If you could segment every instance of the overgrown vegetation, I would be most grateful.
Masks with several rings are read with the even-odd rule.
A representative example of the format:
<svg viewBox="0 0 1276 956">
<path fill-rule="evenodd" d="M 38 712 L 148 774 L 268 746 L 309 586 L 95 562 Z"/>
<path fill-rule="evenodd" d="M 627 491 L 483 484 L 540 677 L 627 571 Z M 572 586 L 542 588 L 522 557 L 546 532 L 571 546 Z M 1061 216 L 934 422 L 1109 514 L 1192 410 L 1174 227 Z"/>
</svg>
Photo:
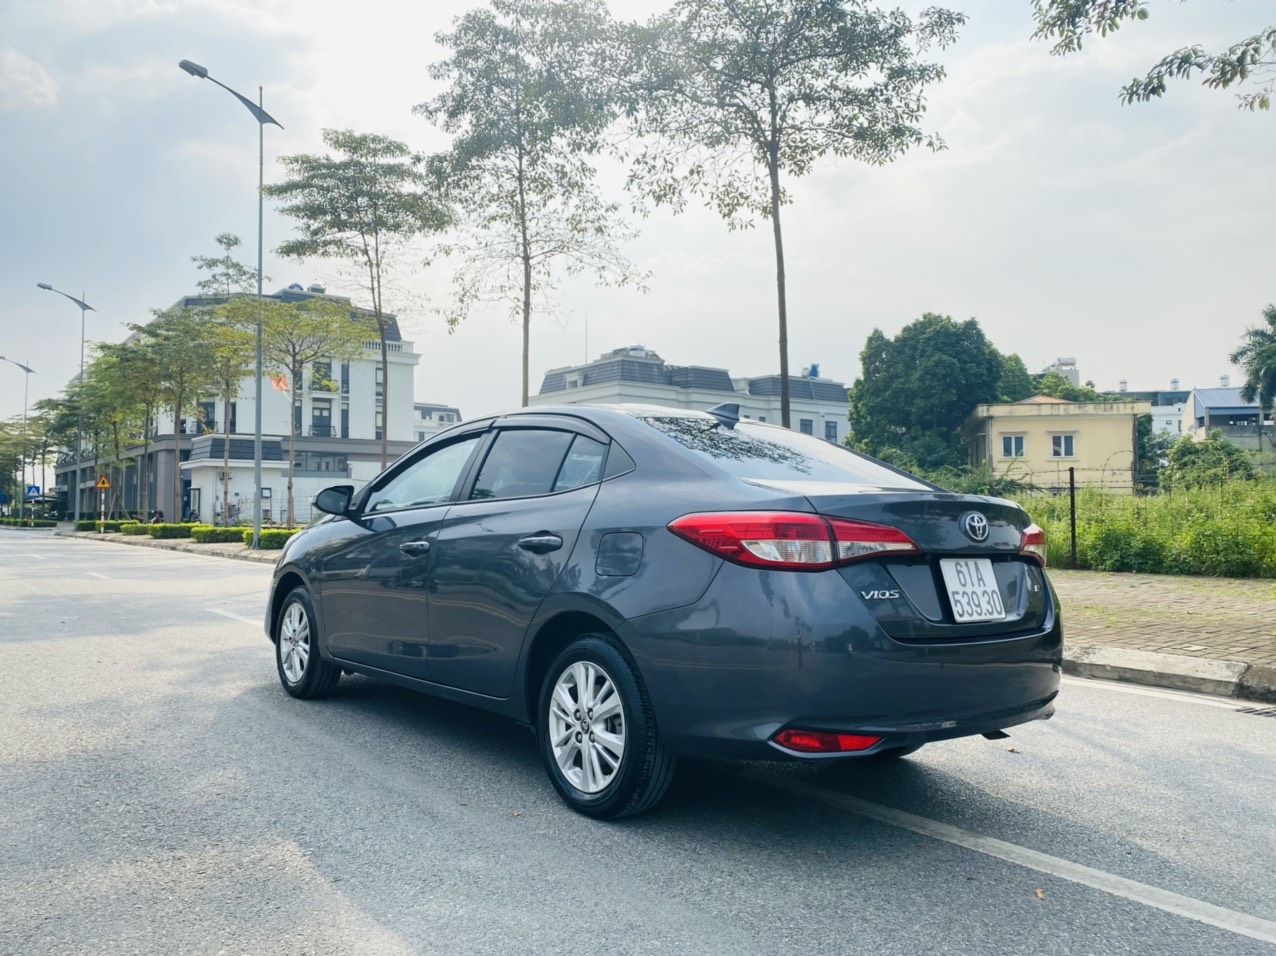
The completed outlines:
<svg viewBox="0 0 1276 956">
<path fill-rule="evenodd" d="M 1094 570 L 1238 577 L 1276 577 L 1276 480 L 1228 482 L 1142 497 L 1087 490 L 1077 492 L 1077 568 Z M 1047 531 L 1050 565 L 1057 567 L 1071 567 L 1068 497 L 1026 496 L 1017 499 L 1039 525 Z"/>
<path fill-rule="evenodd" d="M 303 529 L 297 528 L 262 528 L 260 535 L 260 548 L 264 550 L 281 550 L 289 539 Z M 242 533 L 242 539 L 246 545 L 251 544 L 252 530 L 248 529 Z"/>
</svg>

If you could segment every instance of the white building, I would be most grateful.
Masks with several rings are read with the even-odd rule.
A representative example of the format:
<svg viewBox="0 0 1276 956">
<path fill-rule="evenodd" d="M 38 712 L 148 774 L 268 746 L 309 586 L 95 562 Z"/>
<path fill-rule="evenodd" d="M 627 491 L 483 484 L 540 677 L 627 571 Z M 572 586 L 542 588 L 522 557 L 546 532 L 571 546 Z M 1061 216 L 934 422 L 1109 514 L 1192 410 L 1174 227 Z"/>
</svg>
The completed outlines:
<svg viewBox="0 0 1276 956">
<path fill-rule="evenodd" d="M 1180 389 L 1180 381 L 1176 378 L 1170 381 L 1168 390 L 1129 391 L 1124 380 L 1119 384 L 1118 393 L 1122 398 L 1133 401 L 1145 401 L 1150 403 L 1152 428 L 1154 434 L 1161 434 L 1177 437 L 1183 433 L 1184 413 L 1190 392 Z"/>
<path fill-rule="evenodd" d="M 701 410 L 723 403 L 739 403 L 741 417 L 775 423 L 780 423 L 780 375 L 734 378 L 726 370 L 712 367 L 668 365 L 658 354 L 640 345 L 613 350 L 586 364 L 551 370 L 545 374 L 539 393 L 530 399 L 532 405 L 573 403 L 635 403 Z M 845 384 L 819 377 L 818 366 L 811 366 L 799 376 L 790 376 L 790 419 L 792 429 L 837 442 L 843 441 L 849 432 L 847 393 Z"/>
<path fill-rule="evenodd" d="M 462 421 L 460 409 L 453 406 L 419 402 L 414 405 L 414 419 L 413 423 L 414 439 L 418 443 Z"/>
<path fill-rule="evenodd" d="M 388 411 L 388 453 L 391 461 L 416 444 L 413 378 L 419 359 L 411 342 L 402 339 L 395 316 L 387 316 L 389 382 L 382 388 L 379 343 L 373 335 L 355 359 L 319 361 L 303 371 L 300 399 L 290 410 L 290 393 L 284 377 L 264 380 L 262 404 L 262 509 L 265 522 L 286 521 L 287 459 L 292 418 L 297 425 L 293 499 L 295 520 L 305 523 L 311 518 L 310 498 L 323 487 L 344 482 L 360 486 L 381 472 L 380 438 L 384 422 L 383 400 Z M 140 481 L 148 482 L 147 509 L 161 509 L 169 521 L 191 516 L 208 523 L 222 523 L 222 484 L 224 444 L 229 441 L 230 523 L 251 521 L 254 499 L 253 450 L 255 383 L 250 375 L 241 383 L 227 422 L 222 400 L 207 394 L 197 403 L 198 414 L 182 422 L 180 456 L 182 515 L 173 515 L 173 424 L 171 415 L 158 415 L 146 462 L 140 447 L 126 451 L 131 462 L 112 477 L 114 506 L 134 513 L 141 509 Z M 350 307 L 352 319 L 371 315 L 342 296 L 327 295 L 322 287 L 292 285 L 269 297 L 288 303 L 321 297 Z M 81 465 L 81 511 L 96 512 L 92 461 Z M 189 296 L 178 301 L 173 308 L 209 307 L 225 301 L 225 297 Z M 72 463 L 59 466 L 59 482 L 65 487 L 71 483 Z"/>
</svg>

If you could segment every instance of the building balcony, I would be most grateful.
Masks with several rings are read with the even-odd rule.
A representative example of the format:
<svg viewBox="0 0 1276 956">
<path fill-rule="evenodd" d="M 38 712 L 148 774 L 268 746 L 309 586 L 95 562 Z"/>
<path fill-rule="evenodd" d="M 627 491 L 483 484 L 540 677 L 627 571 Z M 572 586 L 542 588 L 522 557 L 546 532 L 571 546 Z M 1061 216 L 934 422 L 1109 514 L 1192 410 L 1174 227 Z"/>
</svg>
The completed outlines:
<svg viewBox="0 0 1276 956">
<path fill-rule="evenodd" d="M 329 438 L 336 437 L 336 430 L 332 424 L 311 423 L 309 434 L 310 437 L 323 438 Z"/>
</svg>

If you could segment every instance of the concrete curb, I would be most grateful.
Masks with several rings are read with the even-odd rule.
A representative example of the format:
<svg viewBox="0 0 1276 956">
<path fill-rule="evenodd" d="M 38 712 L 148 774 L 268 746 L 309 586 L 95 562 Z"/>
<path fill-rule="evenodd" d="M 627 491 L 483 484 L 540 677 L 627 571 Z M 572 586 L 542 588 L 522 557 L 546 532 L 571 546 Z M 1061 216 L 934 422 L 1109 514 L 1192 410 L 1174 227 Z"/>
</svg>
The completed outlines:
<svg viewBox="0 0 1276 956">
<path fill-rule="evenodd" d="M 1109 680 L 1266 702 L 1276 702 L 1276 668 L 1242 662 L 1166 654 L 1110 646 L 1077 645 L 1065 647 L 1064 672 L 1076 676 Z"/>
<path fill-rule="evenodd" d="M 275 550 L 255 551 L 248 548 L 224 544 L 199 544 L 186 539 L 153 539 L 148 536 L 125 535 L 110 533 L 102 534 L 92 532 L 56 531 L 57 536 L 147 548 L 158 550 L 173 551 L 208 557 L 226 558 L 273 565 L 278 562 L 280 552 Z"/>
</svg>

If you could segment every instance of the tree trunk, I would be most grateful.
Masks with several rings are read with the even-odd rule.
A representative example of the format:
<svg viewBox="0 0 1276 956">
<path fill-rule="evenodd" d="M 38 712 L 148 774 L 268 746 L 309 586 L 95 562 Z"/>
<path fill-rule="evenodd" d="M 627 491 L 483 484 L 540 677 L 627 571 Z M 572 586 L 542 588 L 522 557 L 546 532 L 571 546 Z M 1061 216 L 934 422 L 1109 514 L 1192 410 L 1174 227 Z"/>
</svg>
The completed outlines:
<svg viewBox="0 0 1276 956">
<path fill-rule="evenodd" d="M 531 295 L 531 265 L 530 258 L 525 251 L 523 257 L 523 292 L 522 315 L 522 390 L 521 403 L 524 408 L 529 405 L 530 388 L 529 373 L 530 333 Z"/>
<path fill-rule="evenodd" d="M 381 466 L 382 470 L 388 467 L 389 462 L 388 451 L 388 418 L 389 396 L 388 351 L 384 321 L 378 307 L 377 314 L 380 342 L 382 381 L 381 414 L 381 435 L 380 446 Z"/>
<path fill-rule="evenodd" d="M 786 428 L 791 427 L 787 318 L 786 281 L 780 211 L 780 188 L 778 162 L 773 156 L 769 162 L 771 210 L 776 266 L 776 285 L 778 312 L 781 391 L 781 423 Z"/>
<path fill-rule="evenodd" d="M 224 396 L 223 445 L 222 498 L 222 524 L 227 527 L 231 525 L 229 510 L 229 468 L 230 456 L 229 452 L 230 432 L 231 394 L 228 390 Z"/>
<path fill-rule="evenodd" d="M 290 407 L 289 411 L 290 425 L 290 439 L 287 471 L 286 494 L 286 527 L 295 527 L 294 514 L 294 489 L 295 445 L 298 434 L 298 425 L 296 411 L 298 397 L 296 385 L 300 374 L 300 369 L 293 369 L 289 372 L 291 376 L 290 391 Z"/>
<path fill-rule="evenodd" d="M 168 519 L 171 522 L 180 522 L 182 518 L 181 509 L 181 476 L 180 472 L 181 430 L 181 423 L 180 410 L 183 404 L 179 401 L 174 406 L 174 455 L 172 493 L 172 511 Z"/>
</svg>

